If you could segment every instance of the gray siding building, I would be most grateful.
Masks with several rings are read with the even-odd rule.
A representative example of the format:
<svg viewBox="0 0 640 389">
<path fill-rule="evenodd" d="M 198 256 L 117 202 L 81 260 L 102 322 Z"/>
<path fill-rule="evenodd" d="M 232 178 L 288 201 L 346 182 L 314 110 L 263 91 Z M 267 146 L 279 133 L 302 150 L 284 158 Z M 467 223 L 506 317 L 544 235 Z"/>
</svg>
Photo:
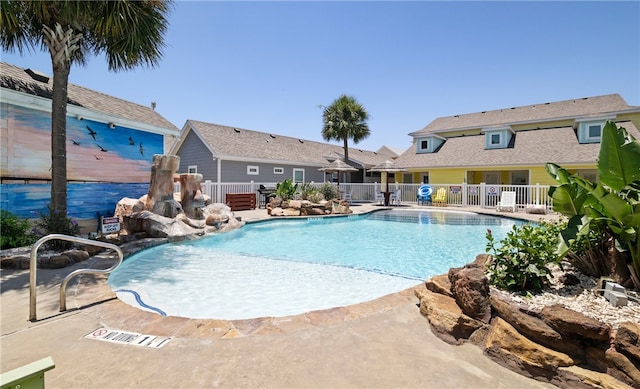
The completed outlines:
<svg viewBox="0 0 640 389">
<path fill-rule="evenodd" d="M 334 180 L 338 177 L 318 170 L 334 160 L 344 158 L 344 151 L 342 146 L 267 133 L 196 121 L 188 120 L 183 127 L 180 138 L 172 148 L 171 153 L 180 156 L 180 173 L 201 173 L 204 179 L 219 183 L 242 182 L 272 183 L 291 178 L 296 182 L 321 182 Z M 366 170 L 390 158 L 387 154 L 350 147 L 349 151 L 350 159 L 349 163 L 359 171 L 341 177 L 341 182 L 356 182 L 379 181 L 379 175 L 374 175 Z"/>
</svg>

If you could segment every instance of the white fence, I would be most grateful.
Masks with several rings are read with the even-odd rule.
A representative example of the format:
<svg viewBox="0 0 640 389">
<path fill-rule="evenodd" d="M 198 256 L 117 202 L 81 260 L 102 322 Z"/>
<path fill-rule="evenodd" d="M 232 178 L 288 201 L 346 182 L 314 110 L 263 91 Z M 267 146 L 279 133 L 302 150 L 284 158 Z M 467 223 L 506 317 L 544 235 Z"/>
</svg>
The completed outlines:
<svg viewBox="0 0 640 389">
<path fill-rule="evenodd" d="M 517 185 L 463 184 L 429 184 L 433 189 L 432 199 L 440 188 L 445 188 L 446 194 L 446 202 L 448 206 L 494 208 L 500 200 L 502 191 L 516 191 L 516 205 L 521 210 L 530 205 L 535 205 L 546 210 L 552 210 L 552 200 L 547 194 L 549 189 L 549 185 Z M 213 203 L 226 203 L 226 193 L 255 193 L 259 204 L 261 195 L 259 191 L 261 185 L 267 188 L 275 188 L 277 183 L 271 182 L 217 183 L 210 181 L 205 181 L 202 185 L 203 192 L 210 197 Z M 379 183 L 341 183 L 339 189 L 344 192 L 351 192 L 353 202 L 374 202 L 376 192 L 384 190 Z M 423 184 L 401 184 L 389 183 L 389 191 L 401 190 L 401 203 L 417 203 L 417 190 Z M 175 192 L 180 192 L 180 183 L 174 183 Z M 322 183 L 312 184 L 319 187 Z"/>
</svg>

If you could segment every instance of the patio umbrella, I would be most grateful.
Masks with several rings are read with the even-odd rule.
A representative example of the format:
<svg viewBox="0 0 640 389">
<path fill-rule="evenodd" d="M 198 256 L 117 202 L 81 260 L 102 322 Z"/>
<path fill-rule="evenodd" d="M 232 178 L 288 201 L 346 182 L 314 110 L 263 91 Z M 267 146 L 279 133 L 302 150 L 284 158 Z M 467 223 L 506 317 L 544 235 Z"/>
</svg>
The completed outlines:
<svg viewBox="0 0 640 389">
<path fill-rule="evenodd" d="M 343 172 L 355 172 L 359 170 L 339 159 L 336 159 L 328 165 L 317 169 L 320 171 L 327 172 L 331 173 L 336 172 L 338 173 L 338 188 L 340 183 L 340 174 Z"/>
<path fill-rule="evenodd" d="M 389 184 L 388 173 L 391 173 L 407 171 L 406 169 L 397 166 L 391 160 L 387 160 L 375 166 L 368 170 L 374 172 L 380 172 L 386 175 L 387 179 L 386 180 L 386 191 L 384 192 L 389 192 Z"/>
</svg>

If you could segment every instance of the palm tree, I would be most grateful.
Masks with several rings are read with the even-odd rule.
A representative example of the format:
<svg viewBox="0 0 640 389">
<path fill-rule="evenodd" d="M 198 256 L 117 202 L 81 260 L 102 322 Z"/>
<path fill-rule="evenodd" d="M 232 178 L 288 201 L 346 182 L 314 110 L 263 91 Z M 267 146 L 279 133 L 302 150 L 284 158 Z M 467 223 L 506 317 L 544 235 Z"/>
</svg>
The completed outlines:
<svg viewBox="0 0 640 389">
<path fill-rule="evenodd" d="M 370 117 L 366 110 L 354 97 L 343 94 L 339 97 L 329 106 L 323 108 L 323 124 L 322 135 L 325 141 L 336 140 L 342 140 L 344 149 L 344 161 L 348 163 L 349 159 L 348 150 L 348 139 L 351 138 L 356 144 L 370 135 L 369 127 L 366 122 Z"/>
<path fill-rule="evenodd" d="M 172 4 L 171 0 L 163 1 L 53 1 L 31 0 L 24 1 L 2 0 L 0 4 L 0 45 L 8 52 L 16 50 L 21 54 L 27 49 L 38 47 L 50 53 L 53 73 L 51 151 L 52 164 L 50 218 L 67 218 L 66 122 L 68 78 L 72 64 L 85 65 L 87 56 L 104 52 L 110 70 L 130 70 L 139 65 L 156 66 L 162 56 L 163 37 L 168 25 L 166 17 Z"/>
</svg>

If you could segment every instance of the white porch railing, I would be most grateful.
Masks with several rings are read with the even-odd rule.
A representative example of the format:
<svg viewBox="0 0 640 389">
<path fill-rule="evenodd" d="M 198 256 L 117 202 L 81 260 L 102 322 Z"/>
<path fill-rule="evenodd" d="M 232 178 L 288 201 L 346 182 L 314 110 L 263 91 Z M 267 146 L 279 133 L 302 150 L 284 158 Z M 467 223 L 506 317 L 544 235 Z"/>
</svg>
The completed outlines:
<svg viewBox="0 0 640 389">
<path fill-rule="evenodd" d="M 552 211 L 552 200 L 547 194 L 549 189 L 549 185 L 526 185 L 470 184 L 463 183 L 459 184 L 429 184 L 433 189 L 432 198 L 440 188 L 445 188 L 447 195 L 446 202 L 448 206 L 469 207 L 495 208 L 503 191 L 516 191 L 516 204 L 519 210 L 523 210 L 529 205 L 536 205 L 542 207 L 548 211 Z M 276 188 L 276 182 L 217 183 L 210 181 L 206 181 L 201 184 L 203 192 L 210 197 L 213 203 L 225 203 L 226 193 L 254 193 L 259 196 L 260 185 L 270 188 Z M 375 202 L 375 193 L 381 190 L 381 183 L 340 183 L 340 190 L 352 193 L 352 202 Z M 389 191 L 401 190 L 401 203 L 417 203 L 417 190 L 423 184 L 389 183 Z M 173 187 L 176 192 L 180 192 L 180 185 L 177 181 Z M 323 183 L 313 183 L 319 187 Z"/>
</svg>

